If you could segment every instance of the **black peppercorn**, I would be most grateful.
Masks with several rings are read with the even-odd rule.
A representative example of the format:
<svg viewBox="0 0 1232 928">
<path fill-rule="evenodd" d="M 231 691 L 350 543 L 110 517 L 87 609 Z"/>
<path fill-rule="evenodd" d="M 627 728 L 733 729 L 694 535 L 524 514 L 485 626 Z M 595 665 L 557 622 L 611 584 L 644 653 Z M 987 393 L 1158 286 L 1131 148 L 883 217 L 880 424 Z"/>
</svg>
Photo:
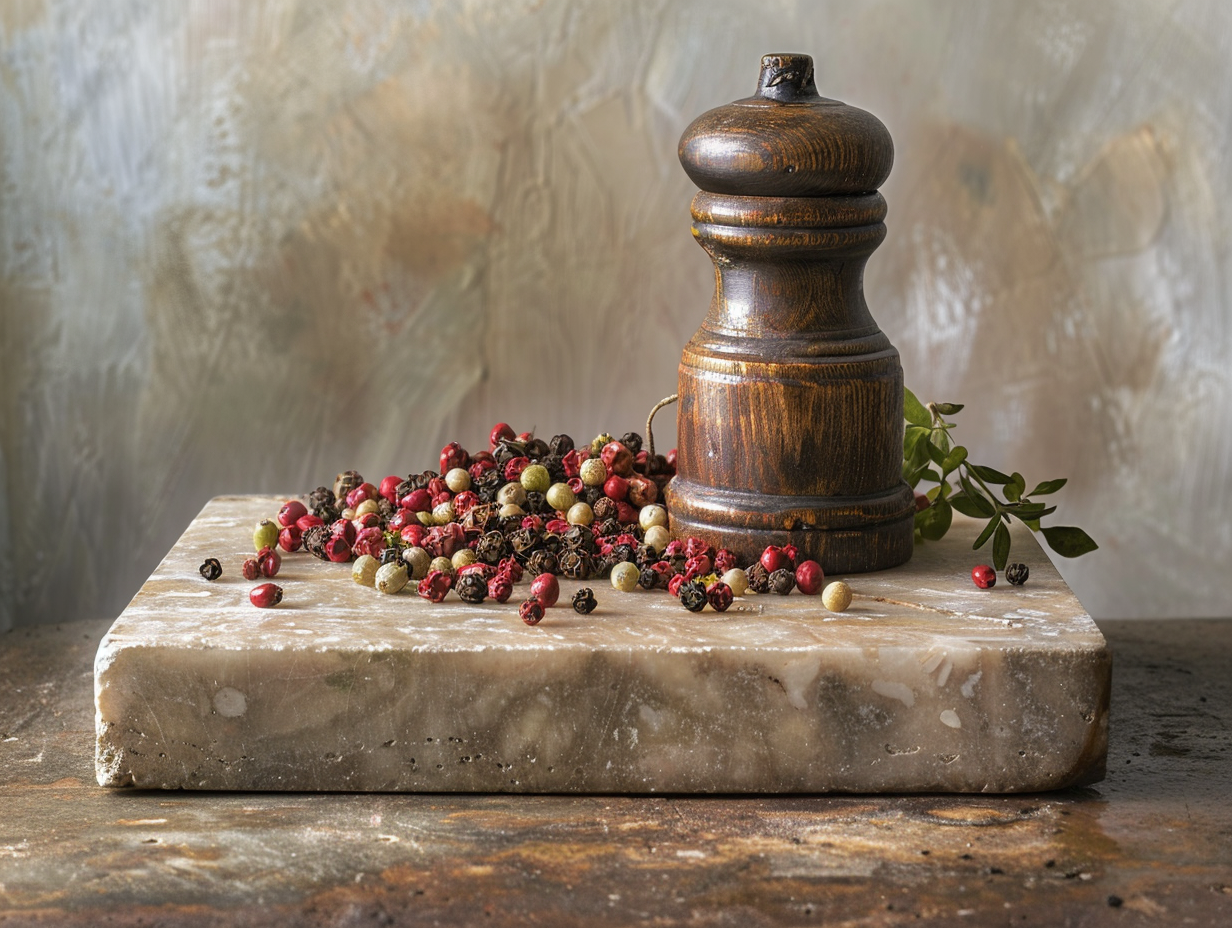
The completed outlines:
<svg viewBox="0 0 1232 928">
<path fill-rule="evenodd" d="M 496 564 L 509 553 L 509 548 L 503 535 L 498 531 L 489 531 L 479 539 L 474 550 L 478 560 L 488 564 Z"/>
<path fill-rule="evenodd" d="M 599 531 L 599 536 L 613 536 L 621 533 L 622 528 L 618 521 L 614 518 L 608 518 L 601 521 Z"/>
<path fill-rule="evenodd" d="M 302 536 L 303 547 L 316 558 L 323 560 L 330 560 L 324 546 L 331 536 L 330 529 L 325 524 L 309 528 Z"/>
<path fill-rule="evenodd" d="M 1029 569 L 1027 565 L 1022 563 L 1015 563 L 1007 566 L 1005 573 L 1006 580 L 1012 585 L 1019 586 L 1025 584 L 1029 577 Z"/>
<path fill-rule="evenodd" d="M 533 528 L 519 528 L 508 536 L 509 546 L 514 554 L 528 556 L 539 544 L 539 535 Z"/>
<path fill-rule="evenodd" d="M 643 440 L 641 436 L 634 432 L 627 432 L 620 439 L 621 443 L 635 456 L 642 450 Z"/>
<path fill-rule="evenodd" d="M 547 502 L 544 494 L 537 491 L 530 491 L 525 494 L 527 499 L 525 508 L 528 513 L 542 515 L 556 512 Z"/>
<path fill-rule="evenodd" d="M 313 512 L 326 526 L 331 525 L 340 518 L 340 512 L 335 505 L 329 504 L 323 504 L 313 508 Z"/>
<path fill-rule="evenodd" d="M 363 478 L 357 471 L 351 470 L 347 470 L 337 475 L 333 489 L 333 493 L 336 501 L 344 501 L 351 490 L 359 486 L 363 483 Z"/>
<path fill-rule="evenodd" d="M 211 582 L 218 579 L 222 574 L 222 568 L 218 558 L 207 558 L 200 566 L 199 571 L 202 577 L 206 580 Z"/>
<path fill-rule="evenodd" d="M 586 553 L 593 553 L 596 548 L 594 536 L 588 526 L 573 525 L 566 532 L 562 539 L 564 547 Z"/>
<path fill-rule="evenodd" d="M 538 438 L 533 438 L 525 444 L 524 454 L 533 461 L 538 461 L 547 455 L 549 451 L 548 443 Z"/>
<path fill-rule="evenodd" d="M 558 560 L 555 554 L 545 548 L 533 552 L 527 561 L 527 571 L 533 576 L 538 576 L 544 574 L 556 574 L 559 570 Z"/>
<path fill-rule="evenodd" d="M 595 558 L 593 562 L 592 577 L 602 579 L 606 578 L 610 575 L 615 562 L 610 555 L 605 555 Z"/>
<path fill-rule="evenodd" d="M 318 507 L 324 505 L 332 506 L 336 500 L 335 496 L 332 490 L 324 486 L 320 486 L 311 492 L 308 496 L 308 508 L 313 511 Z"/>
<path fill-rule="evenodd" d="M 644 568 L 656 563 L 660 560 L 659 553 L 651 546 L 643 545 L 638 548 L 635 559 L 635 562 L 639 568 Z"/>
<path fill-rule="evenodd" d="M 513 440 L 502 440 L 496 447 L 493 452 L 493 456 L 498 464 L 502 468 L 508 461 L 518 457 L 526 456 L 524 443 Z"/>
<path fill-rule="evenodd" d="M 402 551 L 397 545 L 390 545 L 382 550 L 379 560 L 380 565 L 384 565 L 390 563 L 400 563 L 402 559 Z"/>
<path fill-rule="evenodd" d="M 769 581 L 770 589 L 775 593 L 779 595 L 787 595 L 791 593 L 795 586 L 795 578 L 793 572 L 787 569 L 784 568 L 773 571 L 769 576 Z"/>
<path fill-rule="evenodd" d="M 701 612 L 706 606 L 708 602 L 705 585 L 700 580 L 694 580 L 682 584 L 679 589 L 679 597 L 682 604 L 691 612 Z"/>
<path fill-rule="evenodd" d="M 566 578 L 576 580 L 585 580 L 589 578 L 592 569 L 591 558 L 587 553 L 576 548 L 566 548 L 558 558 L 560 571 Z"/>
<path fill-rule="evenodd" d="M 745 569 L 748 580 L 748 588 L 756 593 L 763 594 L 769 592 L 770 587 L 769 573 L 761 563 L 756 563 Z"/>
<path fill-rule="evenodd" d="M 605 496 L 601 496 L 592 506 L 595 520 L 602 523 L 610 519 L 616 515 L 618 511 L 616 502 Z M 609 534 L 611 533 L 600 530 L 602 534 Z"/>
<path fill-rule="evenodd" d="M 597 603 L 592 589 L 588 587 L 584 587 L 577 590 L 572 598 L 572 607 L 578 613 L 584 615 L 590 614 L 596 607 Z"/>
<path fill-rule="evenodd" d="M 580 497 L 581 501 L 586 502 L 593 509 L 600 499 L 604 499 L 603 491 L 601 486 L 585 486 Z"/>
<path fill-rule="evenodd" d="M 660 583 L 661 575 L 652 566 L 645 566 L 640 571 L 638 581 L 639 586 L 648 591 L 656 589 Z"/>
<path fill-rule="evenodd" d="M 549 443 L 549 448 L 552 453 L 562 457 L 567 454 L 575 448 L 574 440 L 568 434 L 558 434 L 551 439 Z"/>
<path fill-rule="evenodd" d="M 397 508 L 389 500 L 382 497 L 377 502 L 379 516 L 384 521 L 388 521 L 394 514 Z"/>
<path fill-rule="evenodd" d="M 627 544 L 617 544 L 612 546 L 611 555 L 614 563 L 626 562 L 633 563 L 635 559 L 633 548 Z"/>
<path fill-rule="evenodd" d="M 454 588 L 459 597 L 465 602 L 472 604 L 479 604 L 483 602 L 487 595 L 488 590 L 486 581 L 481 573 L 477 571 L 463 573 L 457 580 Z"/>
<path fill-rule="evenodd" d="M 552 484 L 563 483 L 567 480 L 567 475 L 560 455 L 549 453 L 540 462 L 548 471 Z"/>
</svg>

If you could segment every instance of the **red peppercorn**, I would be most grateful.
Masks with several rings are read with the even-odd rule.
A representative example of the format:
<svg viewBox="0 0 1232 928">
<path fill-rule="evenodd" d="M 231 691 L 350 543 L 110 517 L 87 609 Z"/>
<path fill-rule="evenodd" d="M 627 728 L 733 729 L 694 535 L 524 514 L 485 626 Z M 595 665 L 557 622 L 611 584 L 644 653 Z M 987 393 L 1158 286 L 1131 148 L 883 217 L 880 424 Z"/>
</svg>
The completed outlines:
<svg viewBox="0 0 1232 928">
<path fill-rule="evenodd" d="M 446 489 L 434 495 L 432 499 L 432 504 L 433 508 L 453 501 L 453 495 L 450 491 Z"/>
<path fill-rule="evenodd" d="M 761 565 L 765 568 L 768 573 L 773 573 L 777 570 L 790 568 L 790 560 L 781 547 L 771 545 L 766 548 L 760 558 Z"/>
<path fill-rule="evenodd" d="M 296 525 L 302 532 L 306 532 L 311 528 L 324 524 L 322 519 L 314 513 L 308 513 L 297 520 Z"/>
<path fill-rule="evenodd" d="M 282 528 L 279 534 L 279 546 L 288 553 L 298 551 L 302 544 L 302 532 L 296 523 Z"/>
<path fill-rule="evenodd" d="M 736 567 L 736 558 L 733 552 L 729 549 L 721 548 L 715 554 L 713 558 L 713 563 L 714 569 L 717 574 L 721 575 Z"/>
<path fill-rule="evenodd" d="M 580 468 L 582 461 L 586 459 L 586 455 L 577 449 L 572 449 L 562 457 L 562 463 L 566 476 L 571 482 L 573 478 L 580 478 Z M 579 488 L 575 493 L 581 492 Z M 574 485 L 570 482 L 571 489 Z"/>
<path fill-rule="evenodd" d="M 365 529 L 373 527 L 379 527 L 381 519 L 378 513 L 370 512 L 351 520 L 356 529 L 357 534 Z"/>
<path fill-rule="evenodd" d="M 559 597 L 560 591 L 559 582 L 556 576 L 550 573 L 544 573 L 535 578 L 532 582 L 530 588 L 531 595 L 546 609 L 554 606 Z"/>
<path fill-rule="evenodd" d="M 422 546 L 427 533 L 426 527 L 421 524 L 415 523 L 407 525 L 400 530 L 399 535 L 405 546 Z"/>
<path fill-rule="evenodd" d="M 400 506 L 409 510 L 414 513 L 423 512 L 430 512 L 432 508 L 432 495 L 426 488 L 419 488 L 405 495 L 399 502 Z"/>
<path fill-rule="evenodd" d="M 269 578 L 273 577 L 278 573 L 281 563 L 281 558 L 275 549 L 264 547 L 257 554 L 257 561 L 259 570 L 262 576 Z"/>
<path fill-rule="evenodd" d="M 677 472 L 678 449 L 674 448 L 669 450 L 665 458 L 666 463 L 673 475 Z"/>
<path fill-rule="evenodd" d="M 624 444 L 618 441 L 613 441 L 604 445 L 600 453 L 601 459 L 610 472 L 623 476 L 627 476 L 633 472 L 633 455 Z"/>
<path fill-rule="evenodd" d="M 454 497 L 453 501 L 455 516 L 462 517 L 479 502 L 479 498 L 476 493 L 467 490 L 458 494 Z"/>
<path fill-rule="evenodd" d="M 457 578 L 473 573 L 479 574 L 484 577 L 485 581 L 494 578 L 497 572 L 495 566 L 479 562 L 475 562 L 464 566 L 457 570 Z"/>
<path fill-rule="evenodd" d="M 496 469 L 496 463 L 487 452 L 480 452 L 486 457 L 481 460 L 475 460 L 471 465 L 468 472 L 473 482 L 478 481 L 484 473 Z"/>
<path fill-rule="evenodd" d="M 444 493 L 449 493 L 452 495 L 447 483 L 444 478 L 439 476 L 430 479 L 427 485 L 427 489 L 429 493 L 434 499 Z"/>
<path fill-rule="evenodd" d="M 715 581 L 706 588 L 706 597 L 709 604 L 716 612 L 724 612 L 732 604 L 734 597 L 733 592 L 729 585 L 721 581 Z"/>
<path fill-rule="evenodd" d="M 686 561 L 684 575 L 687 580 L 692 580 L 696 578 L 707 574 L 711 572 L 713 566 L 710 558 L 704 555 L 700 555 Z"/>
<path fill-rule="evenodd" d="M 581 478 L 577 476 L 572 476 L 567 479 L 566 483 L 575 496 L 580 496 L 585 488 L 584 484 Z"/>
<path fill-rule="evenodd" d="M 825 579 L 824 573 L 819 563 L 812 560 L 805 560 L 796 567 L 795 574 L 796 587 L 803 593 L 809 595 L 815 595 L 822 590 Z"/>
<path fill-rule="evenodd" d="M 417 584 L 417 592 L 419 596 L 435 603 L 442 602 L 453 585 L 451 576 L 443 571 L 432 570 Z"/>
<path fill-rule="evenodd" d="M 306 506 L 298 500 L 289 500 L 280 508 L 277 519 L 280 524 L 285 527 L 296 523 L 297 521 L 308 513 Z"/>
<path fill-rule="evenodd" d="M 389 518 L 385 526 L 388 531 L 395 532 L 400 532 L 405 527 L 410 524 L 419 524 L 415 514 L 411 510 L 403 508 L 399 508 Z"/>
<path fill-rule="evenodd" d="M 533 626 L 538 624 L 542 619 L 544 615 L 544 608 L 537 599 L 532 598 L 523 602 L 519 608 L 519 617 L 528 625 Z"/>
<path fill-rule="evenodd" d="M 368 555 L 378 559 L 386 546 L 382 530 L 378 527 L 368 527 L 358 532 L 355 543 L 351 546 L 355 556 Z"/>
<path fill-rule="evenodd" d="M 981 589 L 988 589 L 994 586 L 997 578 L 996 573 L 993 568 L 987 565 L 978 565 L 971 570 L 972 579 L 975 585 Z"/>
<path fill-rule="evenodd" d="M 397 504 L 397 489 L 403 479 L 394 475 L 390 475 L 383 478 L 378 488 L 378 495 L 392 503 Z"/>
<path fill-rule="evenodd" d="M 524 456 L 521 456 L 510 459 L 505 465 L 504 474 L 507 481 L 512 482 L 519 481 L 522 473 L 530 464 L 530 459 Z"/>
<path fill-rule="evenodd" d="M 498 566 L 498 573 L 507 576 L 511 582 L 516 583 L 521 581 L 523 577 L 523 567 L 514 557 L 510 556 L 499 561 Z"/>
<path fill-rule="evenodd" d="M 344 539 L 349 547 L 354 541 L 358 530 L 351 520 L 339 519 L 332 524 L 331 529 L 331 535 Z"/>
<path fill-rule="evenodd" d="M 664 551 L 664 558 L 671 559 L 683 555 L 687 557 L 687 548 L 684 542 L 678 539 L 669 541 Z"/>
<path fill-rule="evenodd" d="M 351 490 L 346 497 L 346 503 L 347 507 L 353 509 L 359 506 L 359 504 L 365 501 L 379 498 L 379 491 L 372 483 L 362 483 L 361 485 Z"/>
<path fill-rule="evenodd" d="M 638 520 L 638 510 L 627 502 L 617 502 L 617 509 L 616 518 L 622 524 L 635 524 Z"/>
<path fill-rule="evenodd" d="M 259 608 L 266 608 L 274 606 L 280 603 L 283 597 L 283 589 L 275 584 L 266 582 L 255 587 L 249 592 L 250 603 Z"/>
<path fill-rule="evenodd" d="M 703 539 L 695 537 L 689 537 L 685 542 L 683 553 L 690 559 L 702 555 L 710 556 L 714 553 L 711 545 Z"/>
<path fill-rule="evenodd" d="M 325 542 L 324 548 L 326 556 L 331 562 L 340 563 L 349 561 L 351 558 L 351 546 L 343 535 L 335 535 Z"/>
<path fill-rule="evenodd" d="M 569 530 L 570 526 L 568 522 L 564 519 L 556 518 L 547 522 L 544 528 L 548 533 L 558 535 L 563 535 Z"/>
<path fill-rule="evenodd" d="M 488 581 L 488 596 L 492 599 L 499 603 L 506 603 L 512 594 L 513 589 L 513 585 L 509 578 L 499 574 Z"/>
<path fill-rule="evenodd" d="M 443 474 L 454 468 L 460 467 L 465 468 L 469 465 L 469 455 L 457 441 L 448 444 L 441 450 L 439 461 L 439 473 Z"/>
<path fill-rule="evenodd" d="M 259 578 L 261 574 L 259 563 L 255 557 L 244 559 L 241 569 L 241 573 L 245 580 L 253 581 Z"/>
<path fill-rule="evenodd" d="M 614 474 L 607 479 L 603 485 L 603 491 L 606 496 L 614 501 L 618 502 L 626 499 L 629 488 L 629 481 L 618 475 Z"/>
<path fill-rule="evenodd" d="M 799 562 L 799 551 L 797 547 L 792 544 L 782 546 L 782 551 L 789 561 L 787 568 L 794 571 Z"/>
<path fill-rule="evenodd" d="M 928 509 L 931 503 L 926 494 L 919 492 L 914 492 L 914 501 L 916 512 Z"/>
<path fill-rule="evenodd" d="M 683 574 L 676 574 L 668 580 L 667 588 L 669 593 L 673 596 L 679 597 L 679 589 L 683 583 L 688 582 L 688 578 Z"/>
<path fill-rule="evenodd" d="M 639 474 L 634 474 L 628 478 L 628 493 L 627 500 L 633 506 L 639 508 L 656 503 L 659 493 L 657 484 L 649 478 Z"/>
<path fill-rule="evenodd" d="M 494 450 L 502 441 L 515 439 L 516 434 L 510 425 L 501 421 L 493 427 L 490 433 L 489 440 L 490 448 Z"/>
</svg>

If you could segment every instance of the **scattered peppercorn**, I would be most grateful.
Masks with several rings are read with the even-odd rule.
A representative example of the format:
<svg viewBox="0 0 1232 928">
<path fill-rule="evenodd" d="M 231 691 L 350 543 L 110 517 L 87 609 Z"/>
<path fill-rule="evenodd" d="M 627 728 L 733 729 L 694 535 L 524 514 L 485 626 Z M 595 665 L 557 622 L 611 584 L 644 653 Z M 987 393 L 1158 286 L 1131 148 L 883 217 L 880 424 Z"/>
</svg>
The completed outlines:
<svg viewBox="0 0 1232 928">
<path fill-rule="evenodd" d="M 267 578 L 272 578 L 277 575 L 281 565 L 281 558 L 277 551 L 269 547 L 261 549 L 258 553 L 256 558 L 259 570 L 261 575 Z"/>
<path fill-rule="evenodd" d="M 734 596 L 732 589 L 720 579 L 710 584 L 706 589 L 707 602 L 717 612 L 723 613 L 731 606 Z"/>
<path fill-rule="evenodd" d="M 544 608 L 536 598 L 531 598 L 524 601 L 519 608 L 519 615 L 523 622 L 531 626 L 537 625 L 542 619 L 544 615 Z"/>
<path fill-rule="evenodd" d="M 756 593 L 761 594 L 768 593 L 770 589 L 770 574 L 760 562 L 752 565 L 745 570 L 748 582 L 748 589 Z"/>
<path fill-rule="evenodd" d="M 610 581 L 614 588 L 623 592 L 630 592 L 637 588 L 640 576 L 640 572 L 635 564 L 626 561 L 622 561 L 612 565 Z"/>
<path fill-rule="evenodd" d="M 559 597 L 560 591 L 559 582 L 554 574 L 544 573 L 537 576 L 531 583 L 530 590 L 531 594 L 545 609 L 554 606 Z"/>
<path fill-rule="evenodd" d="M 199 573 L 204 579 L 211 582 L 217 580 L 222 574 L 222 568 L 218 558 L 207 558 L 199 568 Z"/>
<path fill-rule="evenodd" d="M 573 610 L 582 615 L 587 615 L 595 610 L 597 603 L 592 589 L 588 587 L 582 587 L 576 591 L 572 598 L 571 602 Z"/>
<path fill-rule="evenodd" d="M 458 596 L 465 602 L 472 604 L 481 604 L 488 595 L 488 585 L 481 573 L 471 572 L 459 577 L 455 587 Z"/>
<path fill-rule="evenodd" d="M 978 565 L 972 569 L 971 574 L 974 584 L 981 589 L 989 589 L 996 585 L 996 573 L 993 568 L 987 565 Z"/>
<path fill-rule="evenodd" d="M 1025 584 L 1029 577 L 1029 569 L 1027 565 L 1023 563 L 1014 563 L 1007 566 L 1005 573 L 1006 580 L 1012 585 L 1019 586 Z"/>
<path fill-rule="evenodd" d="M 823 570 L 818 562 L 811 560 L 805 560 L 796 567 L 795 574 L 795 583 L 800 592 L 809 595 L 814 595 L 821 591 L 825 578 Z"/>
<path fill-rule="evenodd" d="M 840 613 L 845 611 L 850 606 L 853 596 L 850 586 L 842 581 L 834 581 L 827 585 L 823 591 L 822 598 L 824 607 L 831 612 Z"/>
<path fill-rule="evenodd" d="M 250 603 L 259 608 L 266 608 L 274 606 L 280 603 L 283 597 L 283 589 L 275 584 L 267 582 L 254 587 L 249 593 Z"/>
<path fill-rule="evenodd" d="M 259 563 L 255 557 L 244 559 L 241 569 L 241 573 L 245 580 L 253 581 L 258 579 L 261 575 Z"/>
</svg>

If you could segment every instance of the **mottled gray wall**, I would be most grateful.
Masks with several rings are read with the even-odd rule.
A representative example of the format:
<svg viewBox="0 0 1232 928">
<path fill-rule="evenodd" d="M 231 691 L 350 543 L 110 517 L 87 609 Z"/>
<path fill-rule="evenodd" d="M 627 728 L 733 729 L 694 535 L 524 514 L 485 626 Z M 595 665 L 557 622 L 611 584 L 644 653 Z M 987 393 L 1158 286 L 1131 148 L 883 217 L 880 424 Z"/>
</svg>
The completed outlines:
<svg viewBox="0 0 1232 928">
<path fill-rule="evenodd" d="M 1070 476 L 1057 518 L 1089 528 L 1103 551 L 1060 567 L 1096 616 L 1229 613 L 1224 570 L 1232 551 L 1228 160 L 1232 114 L 1232 12 L 1217 0 L 1205 2 L 636 2 L 540 0 L 165 3 L 158 0 L 6 1 L 0 21 L 0 625 L 116 614 L 206 499 L 218 493 L 309 489 L 349 465 L 375 475 L 425 468 L 451 437 L 478 446 L 494 420 L 581 434 L 638 427 L 651 403 L 673 390 L 679 350 L 704 313 L 712 284 L 709 263 L 688 234 L 690 184 L 675 160 L 676 139 L 695 114 L 753 90 L 760 54 L 794 49 L 815 55 L 822 92 L 877 112 L 896 138 L 897 167 L 887 187 L 889 236 L 867 271 L 869 305 L 901 349 L 908 380 L 924 398 L 966 401 L 959 435 L 991 464 L 1020 467 L 1030 480 Z"/>
</svg>

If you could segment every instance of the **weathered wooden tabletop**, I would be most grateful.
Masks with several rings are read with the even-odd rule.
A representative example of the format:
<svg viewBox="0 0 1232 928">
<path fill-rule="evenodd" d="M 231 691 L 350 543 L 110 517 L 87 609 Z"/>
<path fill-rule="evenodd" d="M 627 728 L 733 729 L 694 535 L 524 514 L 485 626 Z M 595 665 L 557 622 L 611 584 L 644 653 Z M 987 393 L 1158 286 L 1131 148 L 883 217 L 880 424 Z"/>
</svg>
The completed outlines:
<svg viewBox="0 0 1232 928">
<path fill-rule="evenodd" d="M 583 796 L 189 793 L 104 790 L 94 784 L 92 657 L 109 622 L 89 622 L 0 634 L 0 925 L 345 925 L 517 923 L 561 923 L 946 925 L 1232 925 L 1232 621 L 1103 622 L 1115 659 L 1108 778 L 1097 787 L 1031 796 L 643 797 Z"/>
</svg>

